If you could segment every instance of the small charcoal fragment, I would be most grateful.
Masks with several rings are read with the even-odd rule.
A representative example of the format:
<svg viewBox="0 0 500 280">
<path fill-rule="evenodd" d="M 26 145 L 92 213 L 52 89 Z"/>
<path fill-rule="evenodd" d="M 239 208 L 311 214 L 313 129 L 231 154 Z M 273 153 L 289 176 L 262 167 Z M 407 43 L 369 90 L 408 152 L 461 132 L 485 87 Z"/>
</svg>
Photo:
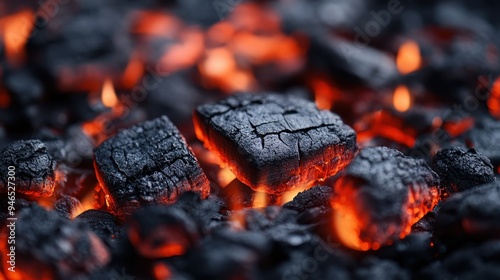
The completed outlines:
<svg viewBox="0 0 500 280">
<path fill-rule="evenodd" d="M 97 177 L 106 195 L 110 210 L 119 215 L 129 214 L 135 209 L 142 205 L 157 203 L 173 203 L 179 195 L 187 191 L 199 192 L 204 199 L 209 193 L 209 183 L 193 154 L 187 146 L 183 138 L 175 126 L 165 117 L 159 118 L 139 124 L 129 129 L 123 130 L 113 137 L 108 139 L 95 149 L 95 164 Z"/>
<path fill-rule="evenodd" d="M 70 221 L 61 217 L 55 212 L 50 212 L 35 205 L 35 206 L 21 210 L 15 223 L 15 261 L 16 279 L 76 279 L 107 264 L 111 256 L 106 247 L 99 238 L 82 224 Z M 10 246 L 8 242 L 10 227 L 4 227 L 0 244 L 2 256 L 8 256 Z M 7 261 L 2 261 L 4 273 L 9 266 Z"/>
<path fill-rule="evenodd" d="M 69 196 L 63 195 L 62 199 L 57 200 L 54 206 L 54 208 L 61 216 L 65 218 L 70 219 L 74 218 L 75 213 L 80 210 L 82 206 L 80 202 L 77 198 Z"/>
<path fill-rule="evenodd" d="M 255 190 L 278 194 L 291 189 L 299 185 L 326 178 L 335 174 L 349 163 L 357 149 L 355 132 L 336 115 L 328 111 L 320 111 L 314 103 L 303 99 L 272 94 L 262 95 L 243 94 L 230 97 L 215 104 L 198 106 L 194 114 L 194 121 L 197 137 L 202 140 L 207 148 L 220 156 L 229 166 L 240 180 Z"/>
<path fill-rule="evenodd" d="M 359 250 L 376 249 L 382 245 L 390 243 L 395 239 L 404 237 L 410 233 L 412 225 L 420 219 L 436 205 L 439 199 L 439 192 L 437 188 L 439 181 L 438 177 L 423 160 L 419 160 L 407 157 L 398 151 L 383 147 L 363 148 L 335 183 L 334 209 L 335 207 L 334 226 L 337 234 L 342 243 L 348 247 Z"/>
<path fill-rule="evenodd" d="M 109 246 L 115 245 L 117 241 L 122 239 L 125 235 L 123 227 L 118 226 L 115 222 L 115 218 L 111 213 L 97 210 L 87 210 L 76 217 L 75 220 L 81 222 L 85 224 L 98 236 Z"/>
<path fill-rule="evenodd" d="M 5 193 L 10 192 L 9 188 L 9 182 L 13 183 L 10 186 L 15 186 L 15 191 L 31 197 L 46 197 L 51 196 L 54 190 L 56 175 L 55 169 L 56 163 L 48 153 L 45 144 L 38 140 L 27 140 L 14 142 L 3 150 L 0 155 L 0 192 Z M 8 175 L 10 170 L 12 170 L 12 176 Z M 9 177 L 14 178 L 12 181 Z"/>
<path fill-rule="evenodd" d="M 435 236 L 444 243 L 450 245 L 460 245 L 469 240 L 484 240 L 488 238 L 498 238 L 500 235 L 500 205 L 500 183 L 494 182 L 484 185 L 462 192 L 454 194 L 444 201 L 436 218 L 436 223 Z"/>
<path fill-rule="evenodd" d="M 160 205 L 147 206 L 139 210 L 132 215 L 127 232 L 130 241 L 140 255 L 144 257 L 152 259 L 170 257 L 184 254 L 190 248 L 199 242 L 200 234 L 199 229 L 194 221 L 187 213 L 177 207 Z"/>
<path fill-rule="evenodd" d="M 453 148 L 449 149 L 445 149 L 437 153 L 433 159 L 433 169 L 440 177 L 441 186 L 443 193 L 449 194 L 466 190 L 474 187 L 480 185 L 495 181 L 494 171 L 489 159 L 473 148 L 466 150 L 462 148 Z"/>
<path fill-rule="evenodd" d="M 298 212 L 302 212 L 308 209 L 316 207 L 330 207 L 331 203 L 333 192 L 331 188 L 326 186 L 315 186 L 305 191 L 301 192 L 291 201 L 283 205 L 283 207 L 298 211 Z"/>
</svg>

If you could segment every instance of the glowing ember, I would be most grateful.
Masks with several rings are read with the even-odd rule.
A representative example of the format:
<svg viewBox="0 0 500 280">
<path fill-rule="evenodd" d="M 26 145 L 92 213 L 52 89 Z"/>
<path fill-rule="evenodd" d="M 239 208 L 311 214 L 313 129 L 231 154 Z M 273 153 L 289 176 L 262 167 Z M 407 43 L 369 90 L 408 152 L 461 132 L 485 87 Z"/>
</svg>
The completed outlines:
<svg viewBox="0 0 500 280">
<path fill-rule="evenodd" d="M 164 280 L 169 279 L 172 277 L 172 273 L 168 265 L 164 263 L 159 262 L 154 265 L 154 275 L 156 280 Z"/>
<path fill-rule="evenodd" d="M 330 110 L 332 107 L 335 101 L 341 97 L 341 91 L 337 88 L 331 83 L 324 78 L 320 77 L 315 77 L 310 80 L 310 85 L 314 93 L 316 103 L 319 109 L 324 110 Z"/>
<path fill-rule="evenodd" d="M 179 19 L 172 15 L 168 14 L 164 12 L 146 11 L 137 11 L 132 15 L 135 19 L 135 24 L 131 28 L 131 32 L 137 34 L 152 36 L 165 37 L 172 37 L 182 28 L 182 24 Z"/>
<path fill-rule="evenodd" d="M 347 168 L 345 175 L 337 180 L 334 186 L 336 195 L 332 201 L 332 205 L 335 210 L 334 215 L 333 226 L 338 239 L 347 247 L 357 250 L 377 250 L 381 246 L 391 244 L 395 239 L 406 237 L 411 231 L 412 225 L 422 218 L 426 213 L 432 210 L 439 200 L 439 193 L 436 187 L 437 181 L 437 175 L 422 161 L 406 157 L 401 153 L 387 148 L 377 147 L 364 149 Z"/>
<path fill-rule="evenodd" d="M 500 120 L 500 77 L 494 81 L 494 82 L 491 89 L 489 98 L 488 99 L 487 104 L 491 115 L 496 118 Z"/>
<path fill-rule="evenodd" d="M 254 195 L 252 207 L 255 208 L 263 208 L 267 206 L 268 204 L 268 194 L 264 192 L 256 192 Z"/>
<path fill-rule="evenodd" d="M 5 17 L 0 20 L 0 31 L 5 45 L 5 49 L 7 57 L 11 63 L 16 64 L 20 62 L 24 59 L 24 47 L 27 41 L 30 36 L 31 31 L 33 27 L 34 13 L 30 10 L 23 10 L 15 14 Z"/>
<path fill-rule="evenodd" d="M 393 104 L 394 108 L 398 111 L 403 112 L 407 111 L 411 106 L 411 95 L 409 90 L 406 86 L 402 85 L 396 88 L 394 92 L 393 99 Z"/>
<path fill-rule="evenodd" d="M 411 72 L 415 71 L 419 69 L 421 65 L 421 60 L 420 51 L 419 47 L 417 43 L 411 40 L 410 40 L 402 44 L 399 50 L 397 55 L 396 62 L 398 70 L 403 74 L 407 74 Z"/>
<path fill-rule="evenodd" d="M 160 64 L 161 72 L 168 73 L 189 67 L 195 64 L 202 55 L 204 48 L 204 35 L 200 29 L 192 27 L 194 28 L 184 28 L 179 38 L 179 42 L 171 46 L 169 46 L 164 54 L 160 59 Z"/>
<path fill-rule="evenodd" d="M 302 185 L 297 187 L 289 191 L 284 192 L 281 196 L 279 201 L 280 203 L 280 205 L 282 205 L 293 200 L 297 195 L 297 194 L 310 188 L 314 185 L 312 184 L 304 184 Z"/>
<path fill-rule="evenodd" d="M 121 85 L 124 87 L 129 89 L 136 85 L 141 78 L 144 74 L 144 70 L 143 63 L 139 56 L 140 55 L 133 54 L 130 59 L 129 63 L 125 69 L 123 74 L 121 78 Z"/>
<path fill-rule="evenodd" d="M 101 98 L 103 105 L 109 108 L 112 108 L 118 104 L 118 98 L 117 98 L 115 90 L 114 90 L 112 81 L 110 79 L 106 79 L 103 85 L 102 89 Z"/>
<path fill-rule="evenodd" d="M 443 123 L 443 127 L 452 137 L 456 137 L 464 133 L 469 130 L 474 126 L 475 122 L 474 118 L 470 117 L 462 119 L 456 122 L 447 122 Z"/>
<path fill-rule="evenodd" d="M 357 138 L 359 143 L 362 144 L 377 136 L 382 137 L 409 147 L 414 147 L 416 139 L 416 132 L 411 128 L 405 125 L 401 119 L 391 114 L 390 112 L 381 110 L 366 116 L 359 121 L 354 127 L 357 132 Z"/>
</svg>

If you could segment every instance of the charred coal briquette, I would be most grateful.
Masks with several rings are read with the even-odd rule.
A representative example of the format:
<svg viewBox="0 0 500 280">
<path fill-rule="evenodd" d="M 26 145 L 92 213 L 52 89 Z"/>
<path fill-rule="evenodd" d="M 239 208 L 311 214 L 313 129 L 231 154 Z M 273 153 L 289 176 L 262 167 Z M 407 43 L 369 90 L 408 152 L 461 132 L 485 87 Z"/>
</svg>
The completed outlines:
<svg viewBox="0 0 500 280">
<path fill-rule="evenodd" d="M 15 183 L 15 191 L 33 197 L 46 197 L 51 196 L 54 190 L 56 175 L 55 169 L 56 163 L 48 153 L 45 144 L 38 140 L 21 140 L 13 143 L 4 149 L 0 155 L 0 170 L 3 170 L 0 174 L 0 192 L 4 193 L 8 191 L 8 182 Z M 14 176 L 9 176 L 8 171 L 12 169 Z M 14 178 L 14 180 L 9 179 L 9 177 Z"/>
<path fill-rule="evenodd" d="M 476 186 L 495 181 L 494 171 L 489 159 L 473 148 L 466 150 L 458 147 L 456 148 L 445 149 L 437 153 L 433 159 L 433 169 L 440 177 L 441 189 L 448 194 L 466 190 Z"/>
<path fill-rule="evenodd" d="M 209 193 L 209 183 L 192 152 L 187 146 L 184 139 L 176 128 L 166 116 L 139 124 L 131 128 L 121 131 L 113 137 L 108 139 L 95 149 L 94 157 L 97 177 L 107 197 L 107 201 L 111 211 L 119 215 L 128 214 L 141 205 L 156 203 L 170 203 L 175 201 L 179 195 L 187 191 L 199 192 L 203 197 L 207 197 Z"/>
<path fill-rule="evenodd" d="M 240 180 L 255 190 L 278 194 L 302 184 L 326 178 L 335 174 L 349 163 L 357 149 L 355 132 L 336 115 L 328 111 L 320 111 L 313 102 L 298 98 L 274 94 L 242 94 L 233 96 L 214 104 L 199 106 L 194 113 L 195 128 L 198 138 L 203 141 L 206 147 L 220 156 L 229 166 Z"/>
<path fill-rule="evenodd" d="M 464 241 L 479 240 L 484 240 L 490 238 L 498 239 L 500 232 L 500 223 L 498 222 L 500 218 L 500 182 L 493 182 L 462 192 L 454 194 L 444 201 L 436 218 L 435 236 L 444 243 L 450 245 L 463 245 Z"/>
<path fill-rule="evenodd" d="M 134 213 L 131 217 L 127 231 L 129 240 L 140 255 L 150 259 L 170 257 L 184 254 L 190 248 L 199 242 L 200 236 L 200 231 L 194 220 L 184 211 L 177 207 L 161 205 L 151 205 L 143 208 Z"/>
<path fill-rule="evenodd" d="M 497 139 L 500 139 L 500 122 L 487 118 L 477 120 L 476 125 L 463 136 L 463 140 L 479 151 L 487 157 L 491 161 L 492 165 L 496 167 L 500 166 L 500 141 Z"/>
<path fill-rule="evenodd" d="M 333 202 L 335 210 L 334 225 L 337 235 L 343 244 L 354 249 L 362 250 L 375 249 L 397 238 L 402 238 L 410 233 L 412 225 L 421 218 L 437 204 L 439 197 L 439 181 L 438 177 L 423 160 L 419 160 L 404 156 L 401 152 L 384 147 L 363 148 L 335 183 L 335 195 Z"/>
<path fill-rule="evenodd" d="M 54 211 L 48 211 L 35 205 L 19 212 L 15 226 L 15 263 L 16 279 L 76 279 L 104 266 L 110 260 L 110 255 L 105 245 L 95 234 L 87 229 L 84 224 L 67 220 Z M 0 245 L 4 272 L 7 273 L 8 263 L 2 256 L 7 256 L 12 245 L 8 245 L 9 228 L 5 227 L 2 231 Z"/>
<path fill-rule="evenodd" d="M 331 188 L 327 186 L 315 186 L 305 191 L 301 192 L 291 201 L 283 205 L 283 207 L 295 210 L 301 212 L 316 207 L 329 207 L 331 203 L 332 195 L 333 197 L 333 192 Z"/>
</svg>

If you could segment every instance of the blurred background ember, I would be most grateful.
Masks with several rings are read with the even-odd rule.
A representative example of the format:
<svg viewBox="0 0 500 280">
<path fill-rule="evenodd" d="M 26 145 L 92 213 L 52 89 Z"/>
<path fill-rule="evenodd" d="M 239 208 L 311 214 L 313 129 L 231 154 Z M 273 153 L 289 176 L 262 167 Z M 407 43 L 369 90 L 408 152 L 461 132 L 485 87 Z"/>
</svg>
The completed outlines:
<svg viewBox="0 0 500 280">
<path fill-rule="evenodd" d="M 320 108 L 334 112 L 356 131 L 358 147 L 387 146 L 432 165 L 434 155 L 443 148 L 474 148 L 481 153 L 480 162 L 490 161 L 496 177 L 500 166 L 500 119 L 499 3 L 495 1 L 325 0 L 142 0 L 71 0 L 21 1 L 7 0 L 0 4 L 0 150 L 17 140 L 39 139 L 57 165 L 54 177 L 56 188 L 51 196 L 19 196 L 18 208 L 32 209 L 24 215 L 52 220 L 56 229 L 59 222 L 74 231 L 72 241 L 87 237 L 92 252 L 83 255 L 67 253 L 68 260 L 48 257 L 50 249 L 38 249 L 36 261 L 40 278 L 29 271 L 16 279 L 409 279 L 423 277 L 430 279 L 472 279 L 478 275 L 499 277 L 500 228 L 498 224 L 500 201 L 488 201 L 482 214 L 456 211 L 468 217 L 450 222 L 460 234 L 450 234 L 446 226 L 435 226 L 436 209 L 415 225 L 407 237 L 381 249 L 362 252 L 346 248 L 332 237 L 330 191 L 317 189 L 315 206 L 308 209 L 281 206 L 292 200 L 305 186 L 286 193 L 278 199 L 272 199 L 245 186 L 196 138 L 192 118 L 195 106 L 216 101 L 240 92 L 277 92 L 311 100 Z M 93 149 L 120 130 L 165 114 L 179 129 L 199 161 L 211 184 L 212 200 L 201 202 L 192 197 L 183 197 L 176 210 L 144 210 L 123 227 L 109 212 L 94 170 Z M 138 241 L 133 232 L 147 230 L 142 227 L 175 227 L 185 238 L 182 253 L 159 253 Z M 482 194 L 477 192 L 465 197 L 454 198 L 459 204 Z M 188 232 L 194 222 L 201 233 Z M 0 206 L 6 209 L 6 199 L 2 196 Z M 142 224 L 146 217 L 152 218 L 149 225 Z M 83 262 L 81 266 L 61 262 Z M 35 203 L 50 211 L 34 208 Z M 167 225 L 160 224 L 166 219 L 172 219 Z M 102 240 L 96 245 L 94 234 Z"/>
</svg>

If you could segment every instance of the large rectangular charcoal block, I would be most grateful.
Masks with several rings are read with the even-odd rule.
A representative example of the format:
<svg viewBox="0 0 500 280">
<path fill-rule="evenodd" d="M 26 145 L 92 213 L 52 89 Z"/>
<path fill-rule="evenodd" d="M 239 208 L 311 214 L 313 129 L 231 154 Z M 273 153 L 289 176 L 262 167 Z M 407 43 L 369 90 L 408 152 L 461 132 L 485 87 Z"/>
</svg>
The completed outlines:
<svg viewBox="0 0 500 280">
<path fill-rule="evenodd" d="M 175 201 L 179 195 L 187 191 L 199 192 L 203 197 L 207 197 L 209 193 L 209 183 L 192 152 L 187 146 L 184 139 L 176 128 L 166 116 L 139 124 L 131 128 L 121 131 L 113 137 L 108 139 L 95 149 L 95 162 L 97 177 L 105 192 L 110 209 L 117 214 L 127 214 L 142 205 L 154 203 L 170 203 Z"/>
<path fill-rule="evenodd" d="M 336 115 L 328 111 L 320 111 L 313 102 L 298 98 L 273 94 L 261 95 L 243 94 L 230 97 L 217 103 L 199 106 L 194 113 L 195 128 L 198 138 L 203 141 L 206 147 L 220 156 L 229 166 L 240 180 L 255 190 L 278 194 L 293 188 L 299 185 L 326 178 L 335 174 L 349 163 L 357 149 L 355 132 Z"/>
</svg>

